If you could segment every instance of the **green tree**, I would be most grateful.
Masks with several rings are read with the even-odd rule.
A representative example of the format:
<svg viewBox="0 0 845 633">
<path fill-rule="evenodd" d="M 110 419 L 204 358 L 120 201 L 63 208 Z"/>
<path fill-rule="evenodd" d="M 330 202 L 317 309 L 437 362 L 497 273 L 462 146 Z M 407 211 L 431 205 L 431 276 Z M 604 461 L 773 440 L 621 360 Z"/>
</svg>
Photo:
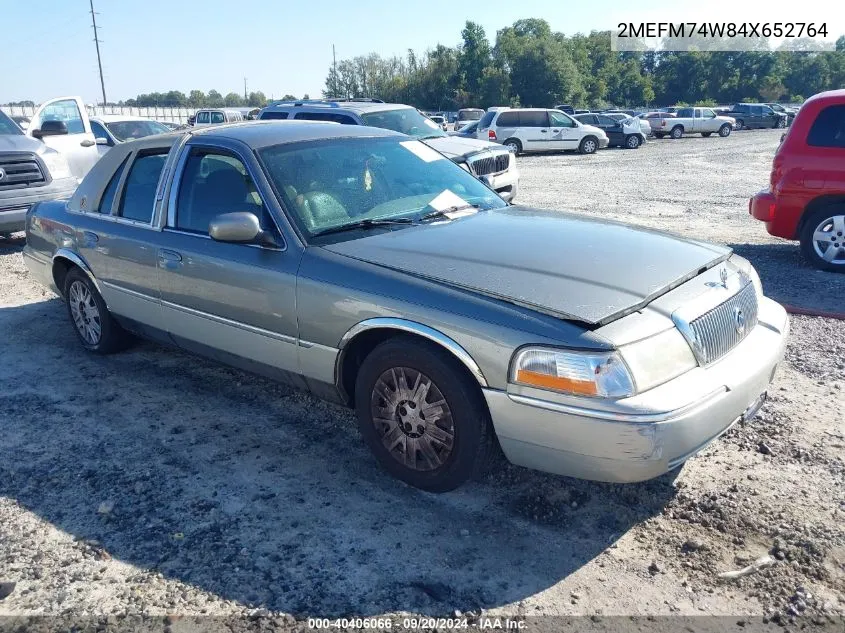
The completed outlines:
<svg viewBox="0 0 845 633">
<path fill-rule="evenodd" d="M 250 107 L 264 107 L 267 103 L 268 100 L 264 93 L 260 91 L 250 92 L 248 98 L 246 105 Z"/>
<path fill-rule="evenodd" d="M 491 48 L 483 27 L 468 20 L 461 34 L 463 41 L 458 57 L 458 66 L 457 71 L 460 76 L 460 87 L 467 92 L 467 102 L 478 102 L 480 98 L 481 86 L 484 79 L 484 71 L 491 62 Z"/>
<path fill-rule="evenodd" d="M 224 106 L 224 101 L 223 97 L 219 91 L 212 89 L 207 93 L 206 98 L 206 107 L 220 107 Z"/>
<path fill-rule="evenodd" d="M 204 92 L 200 90 L 191 90 L 187 98 L 187 106 L 195 108 L 202 108 L 205 104 L 206 97 Z"/>
</svg>

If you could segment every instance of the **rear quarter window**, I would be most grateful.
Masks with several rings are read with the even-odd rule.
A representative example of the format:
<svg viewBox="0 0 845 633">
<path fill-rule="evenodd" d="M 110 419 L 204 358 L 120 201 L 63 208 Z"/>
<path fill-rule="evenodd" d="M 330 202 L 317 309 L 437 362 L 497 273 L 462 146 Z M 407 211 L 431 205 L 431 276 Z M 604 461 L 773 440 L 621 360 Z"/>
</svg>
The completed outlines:
<svg viewBox="0 0 845 633">
<path fill-rule="evenodd" d="M 262 120 L 284 120 L 288 118 L 288 112 L 280 111 L 267 111 L 262 114 L 260 118 Z"/>
<path fill-rule="evenodd" d="M 111 178 L 104 192 L 96 212 L 108 215 L 111 211 L 118 186 L 128 160 L 128 155 L 121 163 Z"/>
<path fill-rule="evenodd" d="M 845 104 L 829 106 L 820 111 L 808 134 L 807 141 L 808 145 L 816 147 L 845 148 Z"/>
<path fill-rule="evenodd" d="M 356 121 L 351 117 L 344 114 L 328 112 L 299 112 L 295 115 L 295 119 L 303 120 L 321 121 L 334 122 L 347 125 L 355 125 Z"/>
<path fill-rule="evenodd" d="M 479 122 L 478 127 L 482 129 L 490 128 L 489 127 L 493 120 L 497 112 L 493 111 L 494 112 L 486 112 L 482 117 Z"/>
<path fill-rule="evenodd" d="M 502 127 L 518 127 L 520 120 L 518 112 L 504 112 L 499 115 L 495 125 Z"/>
<path fill-rule="evenodd" d="M 127 219 L 145 223 L 151 223 L 152 219 L 155 197 L 159 179 L 168 153 L 165 151 L 160 153 L 154 152 L 139 154 L 132 164 L 124 185 L 120 210 L 120 216 Z"/>
</svg>

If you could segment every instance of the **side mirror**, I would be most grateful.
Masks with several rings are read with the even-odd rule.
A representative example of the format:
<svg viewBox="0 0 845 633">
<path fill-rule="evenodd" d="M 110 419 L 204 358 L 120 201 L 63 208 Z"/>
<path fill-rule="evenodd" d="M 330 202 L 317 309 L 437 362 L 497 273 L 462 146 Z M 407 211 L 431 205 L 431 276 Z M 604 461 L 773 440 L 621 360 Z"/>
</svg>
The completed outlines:
<svg viewBox="0 0 845 633">
<path fill-rule="evenodd" d="M 110 140 L 104 137 L 96 137 L 95 141 L 97 145 L 107 146 L 111 145 Z"/>
<path fill-rule="evenodd" d="M 212 239 L 221 242 L 247 244 L 257 244 L 270 247 L 278 247 L 277 243 L 271 234 L 263 231 L 256 215 L 250 212 L 234 212 L 217 215 L 209 224 L 209 234 Z"/>
<path fill-rule="evenodd" d="M 33 130 L 32 135 L 36 138 L 41 138 L 47 136 L 64 135 L 68 135 L 68 129 L 66 125 L 63 121 L 53 120 L 43 121 L 40 129 Z"/>
</svg>

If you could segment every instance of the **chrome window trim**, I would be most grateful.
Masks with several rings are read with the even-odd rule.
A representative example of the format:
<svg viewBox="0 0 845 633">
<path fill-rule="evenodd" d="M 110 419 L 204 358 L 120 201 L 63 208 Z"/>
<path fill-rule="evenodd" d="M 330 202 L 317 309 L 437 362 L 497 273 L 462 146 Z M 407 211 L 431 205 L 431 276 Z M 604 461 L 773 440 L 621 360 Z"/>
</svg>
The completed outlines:
<svg viewBox="0 0 845 633">
<path fill-rule="evenodd" d="M 391 317 L 379 317 L 362 321 L 351 327 L 343 336 L 338 345 L 338 349 L 342 351 L 354 337 L 365 331 L 378 328 L 389 329 L 417 334 L 442 346 L 452 353 L 456 358 L 464 364 L 483 388 L 489 386 L 480 368 L 469 353 L 455 341 L 441 332 L 418 322 Z M 338 355 L 336 370 L 336 376 L 339 376 L 340 364 L 344 358 L 342 353 Z"/>
<path fill-rule="evenodd" d="M 213 321 L 220 324 L 238 328 L 242 330 L 293 345 L 297 343 L 297 338 L 291 336 L 268 330 L 223 317 L 170 302 L 161 300 L 161 306 L 173 309 L 195 316 Z"/>
</svg>

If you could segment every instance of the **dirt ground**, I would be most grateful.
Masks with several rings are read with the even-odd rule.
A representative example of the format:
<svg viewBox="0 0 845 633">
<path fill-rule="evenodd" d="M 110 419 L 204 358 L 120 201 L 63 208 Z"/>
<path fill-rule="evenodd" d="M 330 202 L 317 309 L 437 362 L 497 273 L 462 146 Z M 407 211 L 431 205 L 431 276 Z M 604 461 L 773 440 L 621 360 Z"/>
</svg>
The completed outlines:
<svg viewBox="0 0 845 633">
<path fill-rule="evenodd" d="M 20 256 L 21 240 L 0 242 L 0 615 L 106 616 L 119 614 L 271 616 L 278 627 L 305 628 L 305 617 L 397 614 L 492 616 L 581 615 L 702 615 L 765 616 L 778 622 L 823 620 L 826 615 L 845 614 L 845 321 L 793 316 L 789 349 L 759 417 L 735 428 L 676 473 L 637 485 L 590 483 L 504 466 L 489 478 L 444 495 L 427 494 L 401 484 L 381 472 L 361 442 L 351 413 L 268 381 L 146 342 L 105 359 L 85 353 L 77 342 L 63 304 L 29 278 Z M 653 140 L 640 150 L 606 150 L 595 156 L 561 155 L 521 157 L 521 202 L 615 218 L 731 245 L 758 267 L 768 295 L 792 305 L 831 310 L 845 308 L 845 276 L 814 271 L 802 261 L 796 244 L 773 239 L 747 213 L 747 197 L 765 185 L 780 131 L 737 132 L 728 138 Z M 721 581 L 716 574 L 745 567 L 766 554 L 775 563 L 739 580 Z"/>
</svg>

